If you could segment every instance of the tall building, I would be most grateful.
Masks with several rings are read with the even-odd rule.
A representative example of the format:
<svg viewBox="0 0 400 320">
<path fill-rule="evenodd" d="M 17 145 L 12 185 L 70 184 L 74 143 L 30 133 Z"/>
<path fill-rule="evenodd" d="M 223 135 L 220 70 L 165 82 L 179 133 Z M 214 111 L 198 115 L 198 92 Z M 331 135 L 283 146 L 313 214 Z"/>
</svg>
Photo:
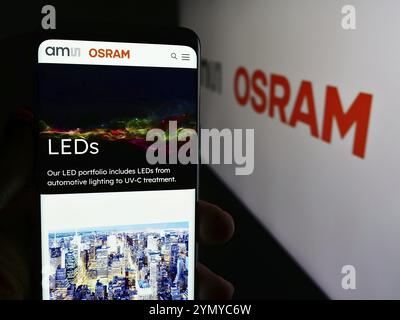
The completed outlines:
<svg viewBox="0 0 400 320">
<path fill-rule="evenodd" d="M 67 278 L 71 283 L 74 282 L 76 276 L 78 271 L 77 262 L 74 252 L 70 251 L 68 251 L 65 255 L 65 262 L 66 276 Z"/>
<path fill-rule="evenodd" d="M 186 257 L 182 254 L 178 257 L 177 268 L 177 273 L 174 282 L 177 286 L 179 288 L 180 292 L 187 290 L 187 285 L 188 277 L 187 279 L 188 274 L 187 272 Z"/>
<path fill-rule="evenodd" d="M 179 251 L 179 247 L 177 243 L 172 243 L 171 245 L 170 264 L 170 270 L 171 278 L 174 279 L 176 275 L 177 271 L 177 266 Z"/>
<path fill-rule="evenodd" d="M 96 250 L 96 254 L 97 276 L 101 278 L 107 278 L 108 276 L 108 248 L 104 247 L 98 248 Z"/>
<path fill-rule="evenodd" d="M 75 255 L 76 259 L 77 265 L 80 266 L 82 265 L 82 261 L 80 258 L 82 249 L 81 236 L 77 234 L 77 231 L 71 241 L 70 247 L 71 247 Z"/>
<path fill-rule="evenodd" d="M 94 244 L 90 246 L 89 251 L 89 264 L 93 263 L 95 261 L 96 257 L 96 248 Z"/>
<path fill-rule="evenodd" d="M 66 254 L 68 251 L 65 247 L 61 247 L 61 267 L 64 268 L 65 268 L 65 260 Z"/>
<path fill-rule="evenodd" d="M 184 243 L 180 243 L 178 244 L 179 248 L 179 251 L 185 253 L 186 253 L 186 244 Z"/>
<path fill-rule="evenodd" d="M 61 248 L 59 247 L 51 247 L 50 250 L 50 274 L 54 275 L 58 266 L 61 266 Z"/>
<path fill-rule="evenodd" d="M 152 290 L 152 300 L 157 300 L 158 288 L 158 282 L 159 272 L 158 263 L 154 260 L 150 262 L 150 270 L 149 283 Z"/>
<path fill-rule="evenodd" d="M 118 244 L 116 235 L 112 234 L 107 237 L 107 245 L 109 248 L 110 253 L 117 253 L 118 251 Z"/>
<path fill-rule="evenodd" d="M 89 250 L 88 249 L 84 249 L 86 250 L 82 251 L 82 255 L 81 256 L 85 271 L 88 271 L 89 267 L 89 262 L 90 260 L 89 255 L 90 257 L 89 252 Z"/>
<path fill-rule="evenodd" d="M 58 288 L 67 288 L 69 283 L 68 282 L 66 273 L 66 269 L 59 266 L 60 267 L 57 267 L 55 274 L 55 287 Z"/>
<path fill-rule="evenodd" d="M 111 275 L 112 277 L 116 276 L 120 276 L 123 275 L 121 263 L 120 259 L 116 257 L 115 256 L 111 262 Z"/>
<path fill-rule="evenodd" d="M 155 251 L 153 252 L 159 251 L 158 248 L 158 239 L 157 237 L 153 235 L 149 235 L 147 238 L 147 249 L 150 251 Z"/>
<path fill-rule="evenodd" d="M 166 233 L 165 236 L 165 244 L 170 244 L 171 240 L 171 237 L 169 233 Z"/>
</svg>

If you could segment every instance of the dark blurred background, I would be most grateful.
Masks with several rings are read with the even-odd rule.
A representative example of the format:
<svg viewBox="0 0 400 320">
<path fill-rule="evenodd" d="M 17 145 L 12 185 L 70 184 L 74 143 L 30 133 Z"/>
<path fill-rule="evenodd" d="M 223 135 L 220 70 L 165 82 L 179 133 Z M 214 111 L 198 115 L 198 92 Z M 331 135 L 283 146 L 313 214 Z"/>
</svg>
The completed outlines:
<svg viewBox="0 0 400 320">
<path fill-rule="evenodd" d="M 236 225 L 236 230 L 232 240 L 224 246 L 200 246 L 200 258 L 203 263 L 232 282 L 235 286 L 235 299 L 326 299 L 325 295 L 310 279 L 242 204 L 216 176 L 212 171 L 203 165 L 200 172 L 200 198 L 216 204 L 232 214 Z M 158 26 L 179 26 L 179 1 L 164 0 L 166 1 L 141 1 L 109 2 L 105 4 L 101 2 L 84 2 L 53 1 L 49 2 L 31 1 L 27 2 L 17 1 L 1 5 L 0 38 L 23 32 L 32 31 L 40 26 L 42 16 L 41 11 L 42 6 L 46 4 L 55 5 L 58 31 L 68 31 L 72 29 L 83 31 L 87 28 L 95 28 L 96 24 L 105 23 L 131 25 L 133 29 L 139 25 L 143 27 L 147 25 Z"/>
</svg>

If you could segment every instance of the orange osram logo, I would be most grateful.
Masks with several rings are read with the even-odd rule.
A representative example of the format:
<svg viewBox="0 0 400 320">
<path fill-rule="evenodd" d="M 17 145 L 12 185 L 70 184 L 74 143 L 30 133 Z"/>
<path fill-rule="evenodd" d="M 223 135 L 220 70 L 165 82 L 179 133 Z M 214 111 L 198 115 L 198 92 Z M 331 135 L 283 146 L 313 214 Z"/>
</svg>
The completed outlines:
<svg viewBox="0 0 400 320">
<path fill-rule="evenodd" d="M 111 59 L 120 58 L 125 58 L 130 59 L 130 50 L 111 49 L 107 49 L 99 48 L 101 49 L 91 48 L 89 51 L 89 56 L 93 58 L 113 58 Z"/>
<path fill-rule="evenodd" d="M 287 109 L 292 92 L 289 80 L 285 76 L 276 74 L 271 74 L 269 79 L 263 71 L 257 70 L 250 74 L 245 67 L 239 67 L 236 71 L 234 77 L 234 93 L 237 103 L 241 106 L 246 106 L 249 102 L 256 113 L 268 113 L 270 118 L 278 117 L 282 123 L 295 128 L 299 122 L 309 127 L 310 135 L 331 144 L 333 125 L 335 122 L 342 139 L 349 132 L 352 127 L 355 127 L 352 153 L 361 158 L 365 158 L 370 115 L 373 95 L 372 94 L 360 92 L 353 101 L 347 111 L 344 110 L 340 97 L 338 88 L 333 86 L 326 86 L 323 121 L 321 129 L 318 127 L 316 110 L 312 82 L 303 80 L 298 88 L 291 113 L 289 113 Z"/>
</svg>

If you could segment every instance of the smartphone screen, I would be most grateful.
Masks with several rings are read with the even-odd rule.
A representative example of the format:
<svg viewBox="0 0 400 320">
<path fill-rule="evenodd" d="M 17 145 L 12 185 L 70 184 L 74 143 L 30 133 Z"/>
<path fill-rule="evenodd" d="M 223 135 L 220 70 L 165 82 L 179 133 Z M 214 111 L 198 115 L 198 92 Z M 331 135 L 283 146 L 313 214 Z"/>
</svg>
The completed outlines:
<svg viewBox="0 0 400 320">
<path fill-rule="evenodd" d="M 52 39 L 41 42 L 38 50 L 38 113 L 39 127 L 38 150 L 38 169 L 40 196 L 42 275 L 42 299 L 57 300 L 181 300 L 194 299 L 195 259 L 195 217 L 197 194 L 197 163 L 180 161 L 179 151 L 190 136 L 196 134 L 198 126 L 198 63 L 197 50 L 185 45 L 96 41 L 65 39 Z"/>
</svg>

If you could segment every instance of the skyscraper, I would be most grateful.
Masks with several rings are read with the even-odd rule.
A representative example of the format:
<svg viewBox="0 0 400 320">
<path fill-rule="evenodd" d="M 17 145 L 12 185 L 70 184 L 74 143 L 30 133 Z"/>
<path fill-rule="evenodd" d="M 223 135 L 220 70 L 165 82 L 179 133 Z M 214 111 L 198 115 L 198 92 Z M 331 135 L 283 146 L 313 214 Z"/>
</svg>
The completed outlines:
<svg viewBox="0 0 400 320">
<path fill-rule="evenodd" d="M 150 270 L 149 283 L 152 290 L 152 300 L 156 300 L 157 299 L 158 287 L 158 274 L 159 272 L 158 263 L 154 260 L 150 262 Z"/>
<path fill-rule="evenodd" d="M 111 262 L 111 276 L 119 276 L 123 275 L 122 271 L 121 262 L 119 258 L 116 257 L 115 256 Z"/>
<path fill-rule="evenodd" d="M 171 244 L 170 264 L 170 271 L 171 279 L 174 279 L 176 275 L 177 271 L 177 266 L 179 251 L 179 247 L 177 243 L 172 243 L 174 244 Z"/>
<path fill-rule="evenodd" d="M 103 246 L 104 247 L 98 248 L 97 247 L 96 252 L 97 276 L 101 278 L 107 278 L 108 276 L 108 250 L 107 248 Z"/>
<path fill-rule="evenodd" d="M 107 237 L 107 246 L 108 246 L 111 253 L 117 253 L 118 251 L 118 245 L 116 235 L 112 234 Z"/>
<path fill-rule="evenodd" d="M 65 254 L 65 262 L 66 276 L 70 283 L 74 282 L 75 278 L 77 274 L 77 260 L 74 253 L 75 252 L 69 251 Z"/>
<path fill-rule="evenodd" d="M 50 273 L 54 275 L 58 266 L 61 266 L 61 248 L 59 247 L 51 247 L 50 250 Z"/>
<path fill-rule="evenodd" d="M 153 235 L 149 235 L 147 238 L 147 249 L 150 251 L 154 251 L 154 252 L 158 251 L 158 239 L 157 237 Z"/>
<path fill-rule="evenodd" d="M 55 287 L 58 288 L 67 288 L 68 284 L 66 273 L 66 269 L 59 266 L 58 266 L 56 270 L 55 277 Z"/>
</svg>

